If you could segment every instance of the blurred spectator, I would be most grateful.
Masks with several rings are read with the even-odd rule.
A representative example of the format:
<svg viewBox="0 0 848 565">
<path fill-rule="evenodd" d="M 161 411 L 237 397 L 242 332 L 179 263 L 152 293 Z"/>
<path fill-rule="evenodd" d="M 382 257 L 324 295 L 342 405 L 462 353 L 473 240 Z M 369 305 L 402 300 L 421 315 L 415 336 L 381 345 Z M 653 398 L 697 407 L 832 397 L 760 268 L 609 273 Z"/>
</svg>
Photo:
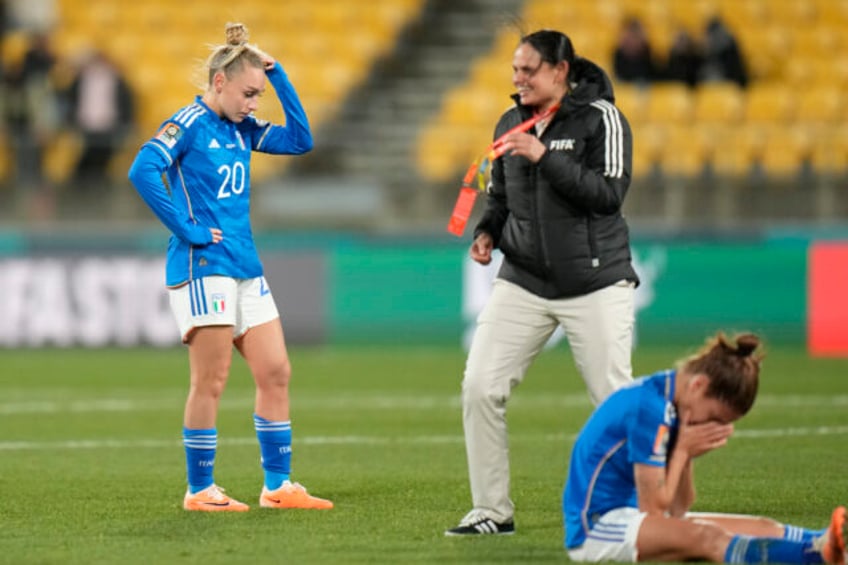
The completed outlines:
<svg viewBox="0 0 848 565">
<path fill-rule="evenodd" d="M 11 28 L 9 14 L 6 4 L 6 0 L 0 0 L 0 34 L 4 34 L 8 32 Z"/>
<path fill-rule="evenodd" d="M 113 156 L 122 146 L 133 125 L 134 117 L 134 104 L 131 89 L 117 67 L 103 52 L 93 51 L 84 58 L 75 77 L 69 87 L 67 104 L 71 126 L 79 133 L 82 143 L 82 152 L 76 167 L 73 181 L 78 190 L 91 190 L 95 187 L 110 185 L 108 169 Z"/>
<path fill-rule="evenodd" d="M 58 10 L 55 0 L 0 0 L 6 13 L 7 25 L 11 29 L 19 29 L 43 32 L 54 28 L 58 22 Z"/>
<path fill-rule="evenodd" d="M 626 82 L 648 83 L 656 78 L 656 71 L 653 59 L 650 43 L 643 26 L 637 18 L 629 18 L 625 23 L 614 53 L 614 72 L 617 79 Z"/>
<path fill-rule="evenodd" d="M 29 201 L 30 211 L 38 216 L 48 215 L 52 212 L 53 200 L 53 188 L 44 173 L 44 157 L 46 148 L 58 130 L 59 124 L 58 97 L 51 78 L 51 73 L 56 63 L 56 58 L 53 53 L 46 33 L 36 32 L 30 38 L 28 47 L 22 59 L 5 70 L 3 116 L 9 140 L 15 154 L 15 173 L 14 180 L 20 190 L 19 194 Z"/>
<path fill-rule="evenodd" d="M 704 43 L 704 60 L 700 75 L 700 81 L 732 81 L 744 88 L 748 82 L 747 70 L 737 40 L 717 15 L 709 20 L 705 28 Z"/>
<path fill-rule="evenodd" d="M 675 33 L 668 55 L 663 75 L 664 80 L 683 82 L 692 87 L 697 85 L 703 61 L 703 57 L 700 46 L 687 30 L 681 29 Z"/>
</svg>

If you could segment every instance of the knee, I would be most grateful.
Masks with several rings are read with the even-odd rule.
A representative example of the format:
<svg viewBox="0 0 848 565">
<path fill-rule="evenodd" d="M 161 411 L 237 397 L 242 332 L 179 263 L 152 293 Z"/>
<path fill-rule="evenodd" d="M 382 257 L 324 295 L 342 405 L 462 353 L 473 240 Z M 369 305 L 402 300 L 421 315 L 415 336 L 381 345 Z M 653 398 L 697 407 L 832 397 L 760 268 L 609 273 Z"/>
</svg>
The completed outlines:
<svg viewBox="0 0 848 565">
<path fill-rule="evenodd" d="M 290 361 L 286 358 L 270 364 L 258 370 L 255 379 L 257 383 L 260 387 L 266 387 L 278 389 L 283 388 L 287 388 L 291 378 L 292 370 Z"/>
<path fill-rule="evenodd" d="M 192 388 L 198 393 L 215 398 L 219 398 L 223 392 L 228 378 L 229 370 L 229 365 L 201 370 L 196 374 L 192 380 Z"/>
<path fill-rule="evenodd" d="M 462 385 L 462 396 L 464 405 L 479 405 L 484 404 L 501 406 L 505 404 L 509 395 L 508 387 L 505 391 L 497 385 L 497 381 L 490 375 L 483 373 L 473 372 L 467 370 L 464 377 Z"/>
<path fill-rule="evenodd" d="M 711 560 L 717 562 L 722 562 L 728 545 L 732 536 L 728 531 L 716 524 L 709 522 L 704 522 L 696 521 L 695 526 L 693 540 L 693 547 L 698 548 L 696 557 Z"/>
</svg>

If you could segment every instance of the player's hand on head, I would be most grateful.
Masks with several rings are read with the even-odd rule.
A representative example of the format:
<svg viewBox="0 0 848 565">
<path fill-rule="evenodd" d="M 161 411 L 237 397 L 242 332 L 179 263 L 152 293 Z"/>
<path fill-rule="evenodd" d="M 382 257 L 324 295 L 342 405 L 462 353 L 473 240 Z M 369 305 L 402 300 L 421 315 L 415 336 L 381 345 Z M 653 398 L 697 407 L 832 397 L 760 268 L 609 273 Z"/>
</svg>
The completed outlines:
<svg viewBox="0 0 848 565">
<path fill-rule="evenodd" d="M 264 71 L 269 71 L 273 69 L 276 63 L 275 58 L 265 52 L 261 52 L 260 56 L 264 67 Z"/>
</svg>

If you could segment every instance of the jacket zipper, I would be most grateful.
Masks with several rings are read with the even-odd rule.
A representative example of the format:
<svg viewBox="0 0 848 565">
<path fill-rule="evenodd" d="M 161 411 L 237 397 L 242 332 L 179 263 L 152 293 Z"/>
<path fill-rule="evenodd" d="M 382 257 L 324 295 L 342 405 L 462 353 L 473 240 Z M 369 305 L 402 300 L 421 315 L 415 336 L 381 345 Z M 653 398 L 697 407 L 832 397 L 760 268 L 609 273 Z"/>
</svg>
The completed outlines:
<svg viewBox="0 0 848 565">
<path fill-rule="evenodd" d="M 600 266 L 600 261 L 595 234 L 594 224 L 590 215 L 586 220 L 587 224 L 587 236 L 591 259 L 591 267 L 596 268 Z"/>
<path fill-rule="evenodd" d="M 538 177 L 537 166 L 531 166 L 531 185 L 535 190 L 534 206 L 533 217 L 537 219 L 535 223 L 537 232 L 537 248 L 539 255 L 543 260 L 546 276 L 550 276 L 552 272 L 552 267 L 549 255 L 547 251 L 547 244 L 541 224 L 539 213 L 539 201 L 541 197 L 541 191 L 538 190 Z M 537 138 L 544 144 L 545 143 L 542 139 L 544 132 L 541 135 L 536 134 Z M 547 126 L 545 132 L 548 131 Z"/>
</svg>

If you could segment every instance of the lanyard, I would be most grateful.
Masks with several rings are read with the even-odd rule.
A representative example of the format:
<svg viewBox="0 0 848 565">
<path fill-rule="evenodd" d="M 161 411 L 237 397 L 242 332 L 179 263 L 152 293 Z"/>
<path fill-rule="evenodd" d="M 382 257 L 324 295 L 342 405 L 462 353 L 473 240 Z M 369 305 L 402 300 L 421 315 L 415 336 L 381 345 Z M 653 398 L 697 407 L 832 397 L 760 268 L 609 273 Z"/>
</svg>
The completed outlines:
<svg viewBox="0 0 848 565">
<path fill-rule="evenodd" d="M 504 147 L 507 137 L 513 134 L 527 131 L 540 122 L 548 119 L 560 109 L 560 103 L 556 103 L 544 112 L 538 114 L 514 127 L 499 137 L 486 148 L 483 156 L 472 162 L 463 177 L 459 195 L 447 227 L 448 232 L 461 237 L 463 233 L 478 193 L 486 189 L 486 174 L 492 162 L 503 155 L 506 151 Z M 476 177 L 476 190 L 474 183 Z"/>
</svg>

